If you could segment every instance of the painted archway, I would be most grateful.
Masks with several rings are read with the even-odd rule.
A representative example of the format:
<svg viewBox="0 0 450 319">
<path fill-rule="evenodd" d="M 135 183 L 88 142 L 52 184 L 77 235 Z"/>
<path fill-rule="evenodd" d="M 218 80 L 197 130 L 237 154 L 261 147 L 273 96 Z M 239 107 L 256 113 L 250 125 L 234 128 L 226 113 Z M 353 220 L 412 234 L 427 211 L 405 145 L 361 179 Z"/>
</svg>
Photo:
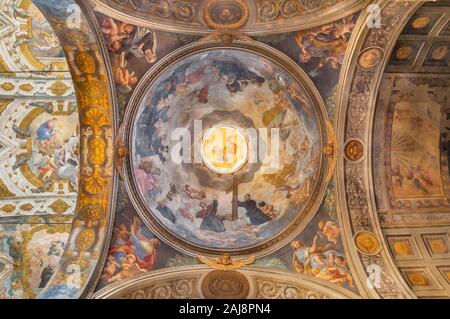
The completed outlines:
<svg viewBox="0 0 450 319">
<path fill-rule="evenodd" d="M 115 172 L 113 167 L 114 157 L 114 105 L 111 93 L 112 87 L 97 36 L 95 26 L 90 23 L 83 7 L 71 0 L 59 1 L 38 0 L 34 2 L 48 19 L 58 37 L 66 55 L 73 80 L 78 103 L 80 118 L 81 144 L 80 149 L 80 177 L 78 202 L 74 218 L 72 230 L 59 268 L 47 286 L 37 298 L 78 298 L 85 292 L 97 270 L 97 264 L 101 257 L 110 231 L 110 204 L 114 195 L 113 189 Z"/>
</svg>

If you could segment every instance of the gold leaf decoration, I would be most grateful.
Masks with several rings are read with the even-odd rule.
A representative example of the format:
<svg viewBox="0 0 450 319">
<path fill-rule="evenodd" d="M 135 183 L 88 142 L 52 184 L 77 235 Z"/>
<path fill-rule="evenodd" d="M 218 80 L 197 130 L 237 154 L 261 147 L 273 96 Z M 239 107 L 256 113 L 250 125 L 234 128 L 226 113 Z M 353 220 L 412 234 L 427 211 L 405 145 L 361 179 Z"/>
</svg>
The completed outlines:
<svg viewBox="0 0 450 319">
<path fill-rule="evenodd" d="M 405 256 L 409 256 L 413 255 L 413 252 L 409 243 L 409 241 L 405 240 L 404 240 L 396 242 L 393 246 L 394 250 L 396 255 L 404 257 Z"/>
<path fill-rule="evenodd" d="M 67 211 L 70 207 L 66 202 L 60 199 L 58 199 L 50 205 L 49 206 L 55 213 L 60 214 L 61 214 Z"/>
<path fill-rule="evenodd" d="M 376 236 L 372 232 L 366 231 L 361 231 L 355 235 L 354 241 L 357 248 L 360 252 L 366 255 L 374 255 L 378 253 L 381 248 L 380 244 Z"/>
<path fill-rule="evenodd" d="M 101 127 L 109 124 L 109 121 L 106 114 L 98 109 L 99 108 L 90 108 L 86 113 L 84 119 L 83 117 L 83 122 L 87 125 Z"/>
<path fill-rule="evenodd" d="M 89 194 L 96 195 L 102 192 L 104 188 L 105 180 L 101 177 L 97 176 L 93 176 L 88 178 L 83 181 L 84 188 Z"/>
<path fill-rule="evenodd" d="M 28 203 L 26 204 L 24 204 L 19 207 L 21 210 L 29 212 L 30 211 L 35 207 L 32 204 Z"/>
<path fill-rule="evenodd" d="M 61 96 L 65 94 L 70 88 L 70 87 L 63 82 L 61 81 L 57 81 L 53 83 L 49 88 L 53 94 L 54 93 L 57 96 Z"/>
<path fill-rule="evenodd" d="M 71 215 L 51 215 L 47 216 L 48 220 L 55 223 L 65 224 L 69 224 L 72 222 L 73 218 L 73 216 Z"/>
<path fill-rule="evenodd" d="M 105 155 L 106 153 L 106 145 L 105 141 L 101 138 L 100 137 L 96 137 L 92 139 L 91 140 L 88 145 L 89 149 L 88 158 L 91 163 L 95 165 L 100 165 L 104 163 L 106 159 Z"/>
<path fill-rule="evenodd" d="M 80 214 L 80 218 L 84 220 L 91 221 L 98 220 L 102 217 L 103 213 L 100 207 L 97 205 L 88 204 L 81 209 Z"/>
<path fill-rule="evenodd" d="M 0 55 L 0 72 L 8 73 L 11 72 L 11 71 L 6 63 Z"/>
<path fill-rule="evenodd" d="M 328 165 L 326 177 L 326 181 L 330 181 L 333 176 L 335 169 L 337 161 L 337 140 L 334 128 L 331 122 L 327 121 L 326 123 L 327 129 L 328 140 L 327 144 L 323 147 L 322 151 L 328 158 Z"/>
<path fill-rule="evenodd" d="M 26 218 L 26 222 L 30 224 L 41 224 L 42 222 L 42 218 L 38 216 L 30 216 Z"/>
<path fill-rule="evenodd" d="M 91 247 L 95 241 L 96 236 L 95 231 L 89 228 L 82 230 L 79 234 L 76 240 L 76 244 L 78 249 L 82 251 L 85 251 Z"/>
<path fill-rule="evenodd" d="M 444 239 L 433 239 L 429 241 L 431 249 L 434 254 L 444 254 L 448 253 L 448 249 Z"/>
<path fill-rule="evenodd" d="M 86 52 L 81 52 L 76 55 L 75 60 L 77 66 L 81 72 L 88 74 L 94 74 L 96 70 L 96 62 L 93 56 L 90 54 Z"/>
<path fill-rule="evenodd" d="M 412 286 L 428 286 L 429 284 L 429 282 L 425 275 L 421 272 L 416 272 L 412 271 L 407 273 L 408 278 Z"/>
<path fill-rule="evenodd" d="M 0 198 L 4 198 L 15 197 L 16 195 L 10 191 L 4 182 L 0 179 Z"/>
<path fill-rule="evenodd" d="M 34 87 L 30 84 L 26 83 L 28 84 L 23 84 L 19 86 L 19 89 L 23 91 L 28 92 L 32 91 Z"/>
<path fill-rule="evenodd" d="M 202 256 L 197 256 L 197 258 L 200 262 L 205 264 L 209 266 L 214 269 L 225 271 L 233 271 L 237 269 L 241 268 L 247 265 L 253 264 L 256 260 L 256 256 L 251 256 L 245 259 L 236 260 L 232 259 L 229 254 L 226 254 L 217 259 L 209 259 Z"/>
<path fill-rule="evenodd" d="M 5 82 L 0 85 L 0 89 L 1 88 L 6 91 L 10 91 L 14 89 L 15 87 L 15 85 L 13 83 L 9 82 Z"/>
<path fill-rule="evenodd" d="M 16 206 L 11 204 L 7 204 L 3 206 L 0 209 L 0 210 L 5 212 L 6 213 L 12 213 L 16 208 Z"/>
<path fill-rule="evenodd" d="M 5 111 L 8 105 L 14 101 L 13 99 L 0 99 L 0 115 Z"/>
</svg>

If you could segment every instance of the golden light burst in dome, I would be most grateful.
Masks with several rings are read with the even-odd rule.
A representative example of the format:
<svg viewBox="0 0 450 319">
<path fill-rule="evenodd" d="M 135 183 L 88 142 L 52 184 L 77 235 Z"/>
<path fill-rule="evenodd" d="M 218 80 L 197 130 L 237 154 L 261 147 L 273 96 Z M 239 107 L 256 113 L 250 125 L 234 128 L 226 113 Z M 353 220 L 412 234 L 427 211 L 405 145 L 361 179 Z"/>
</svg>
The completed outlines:
<svg viewBox="0 0 450 319">
<path fill-rule="evenodd" d="M 201 150 L 201 156 L 206 166 L 213 171 L 220 174 L 230 174 L 234 173 L 243 167 L 247 163 L 248 147 L 248 142 L 244 134 L 237 128 L 230 125 L 219 125 L 208 130 L 203 139 Z"/>
</svg>

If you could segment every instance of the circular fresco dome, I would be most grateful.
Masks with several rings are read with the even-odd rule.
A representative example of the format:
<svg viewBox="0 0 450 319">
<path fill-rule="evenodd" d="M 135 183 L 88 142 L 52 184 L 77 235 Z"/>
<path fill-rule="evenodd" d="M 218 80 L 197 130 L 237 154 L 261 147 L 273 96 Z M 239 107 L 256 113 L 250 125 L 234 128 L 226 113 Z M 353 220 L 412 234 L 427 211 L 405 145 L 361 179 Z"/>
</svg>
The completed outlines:
<svg viewBox="0 0 450 319">
<path fill-rule="evenodd" d="M 127 168 L 127 186 L 135 206 L 149 227 L 171 245 L 193 255 L 204 254 L 213 255 L 226 252 L 236 255 L 259 254 L 266 253 L 291 239 L 301 231 L 317 209 L 325 190 L 324 171 L 327 164 L 322 152 L 325 138 L 325 115 L 323 105 L 315 89 L 300 69 L 284 55 L 261 44 L 234 44 L 230 48 L 197 44 L 180 50 L 167 57 L 148 73 L 136 91 L 125 116 L 129 140 L 130 156 Z"/>
</svg>

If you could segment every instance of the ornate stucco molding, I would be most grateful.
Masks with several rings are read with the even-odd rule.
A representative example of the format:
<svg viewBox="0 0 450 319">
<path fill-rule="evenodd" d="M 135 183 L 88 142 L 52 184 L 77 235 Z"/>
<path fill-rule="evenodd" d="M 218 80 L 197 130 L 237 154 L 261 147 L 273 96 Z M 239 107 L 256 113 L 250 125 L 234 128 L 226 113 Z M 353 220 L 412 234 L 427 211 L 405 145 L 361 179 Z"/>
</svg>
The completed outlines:
<svg viewBox="0 0 450 319">
<path fill-rule="evenodd" d="M 43 77 L 16 76 L 12 77 L 10 73 L 6 75 L 0 74 L 0 93 L 3 98 L 26 99 L 32 99 L 37 100 L 42 99 L 65 100 L 74 100 L 75 96 L 71 81 L 70 75 L 67 73 L 64 78 L 58 78 L 54 77 L 52 78 L 41 76 Z"/>
<path fill-rule="evenodd" d="M 315 27 L 341 19 L 367 7 L 371 0 L 256 0 L 252 1 L 232 0 L 197 0 L 193 1 L 175 0 L 141 1 L 140 5 L 136 6 L 134 1 L 112 0 L 91 0 L 95 10 L 122 21 L 162 31 L 204 35 L 212 32 L 216 29 L 236 29 L 229 26 L 238 26 L 240 31 L 249 35 L 264 35 L 295 31 Z M 210 15 L 207 10 L 219 2 L 243 7 L 243 11 L 237 18 L 229 17 L 230 23 L 219 24 L 215 22 L 211 23 Z"/>
<path fill-rule="evenodd" d="M 220 272 L 203 265 L 195 265 L 159 270 L 127 280 L 113 283 L 95 293 L 92 298 L 96 299 L 121 298 L 134 299 L 138 298 L 142 299 L 195 298 L 220 298 L 229 297 L 229 287 L 235 287 L 234 297 L 254 299 L 258 298 L 281 299 L 309 299 L 314 298 L 349 299 L 357 299 L 361 297 L 346 289 L 310 276 L 271 269 L 256 267 L 246 267 L 237 271 Z M 221 290 L 221 284 L 227 285 L 227 289 Z"/>
<path fill-rule="evenodd" d="M 336 176 L 338 214 L 342 224 L 344 245 L 349 256 L 352 270 L 359 290 L 364 297 L 379 298 L 414 298 L 415 296 L 399 273 L 393 262 L 384 239 L 378 219 L 374 193 L 370 190 L 374 187 L 372 172 L 372 129 L 377 93 L 384 70 L 397 39 L 405 24 L 420 3 L 416 1 L 376 1 L 381 9 L 381 28 L 368 28 L 369 12 L 364 12 L 359 19 L 348 47 L 341 74 L 337 105 L 337 124 L 338 145 L 345 145 L 341 152 L 344 156 L 338 159 Z M 367 278 L 372 275 L 376 280 L 375 271 L 381 273 L 381 282 L 371 281 L 372 287 L 367 284 Z"/>
</svg>

